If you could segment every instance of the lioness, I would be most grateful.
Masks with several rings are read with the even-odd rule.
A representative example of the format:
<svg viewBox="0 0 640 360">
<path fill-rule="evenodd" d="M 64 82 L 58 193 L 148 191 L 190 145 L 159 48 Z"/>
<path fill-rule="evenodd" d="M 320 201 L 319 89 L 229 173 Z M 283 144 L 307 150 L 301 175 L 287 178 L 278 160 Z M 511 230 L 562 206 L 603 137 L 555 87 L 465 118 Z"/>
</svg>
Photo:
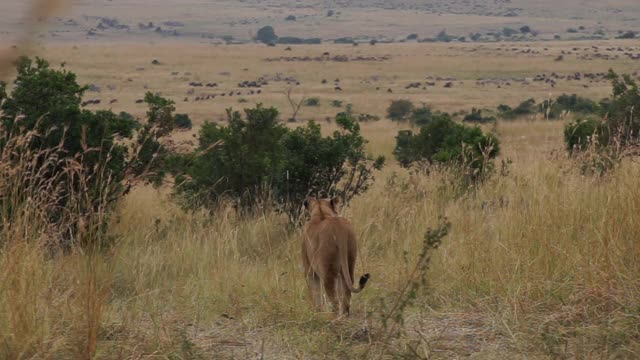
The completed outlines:
<svg viewBox="0 0 640 360">
<path fill-rule="evenodd" d="M 307 198 L 304 203 L 310 214 L 310 219 L 305 226 L 302 247 L 302 255 L 304 268 L 314 306 L 318 309 L 322 307 L 322 299 L 321 286 L 323 287 L 333 307 L 333 310 L 341 315 L 348 315 L 350 311 L 350 305 L 351 293 L 359 293 L 364 287 L 371 275 L 365 274 L 359 279 L 359 289 L 354 288 L 354 271 L 357 254 L 357 246 L 355 233 L 352 225 L 348 220 L 338 215 L 339 198 L 325 199 Z"/>
</svg>

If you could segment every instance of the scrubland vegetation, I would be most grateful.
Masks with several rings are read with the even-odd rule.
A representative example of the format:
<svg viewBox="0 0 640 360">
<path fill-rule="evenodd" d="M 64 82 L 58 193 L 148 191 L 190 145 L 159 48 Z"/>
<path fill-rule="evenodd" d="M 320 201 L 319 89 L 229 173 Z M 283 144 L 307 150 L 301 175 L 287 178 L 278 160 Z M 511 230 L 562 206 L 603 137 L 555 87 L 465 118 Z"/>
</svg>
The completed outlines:
<svg viewBox="0 0 640 360">
<path fill-rule="evenodd" d="M 192 152 L 177 152 L 168 140 L 175 129 L 191 126 L 187 115 L 173 116 L 174 103 L 150 92 L 145 99 L 149 109 L 144 119 L 103 111 L 80 110 L 83 88 L 77 85 L 73 73 L 52 69 L 43 61 L 21 61 L 16 83 L 1 93 L 3 133 L 0 142 L 0 358 L 28 358 L 455 358 L 473 355 L 482 358 L 637 358 L 640 354 L 640 246 L 638 242 L 640 198 L 637 182 L 640 170 L 636 162 L 638 88 L 631 78 L 615 78 L 610 102 L 595 105 L 587 118 L 574 108 L 587 102 L 568 96 L 554 102 L 570 108 L 562 120 L 523 121 L 517 116 L 502 117 L 481 128 L 455 123 L 448 114 L 404 104 L 401 118 L 415 127 L 412 133 L 401 130 L 393 144 L 388 130 L 368 137 L 348 111 L 338 115 L 334 124 L 325 124 L 334 134 L 324 137 L 315 123 L 289 130 L 277 121 L 277 110 L 260 107 L 229 115 L 228 125 L 202 125 L 199 134 L 199 147 Z M 373 274 L 369 287 L 353 298 L 351 318 L 336 319 L 331 313 L 311 310 L 299 261 L 301 233 L 296 221 L 296 203 L 307 194 L 338 195 L 350 201 L 343 214 L 354 222 L 360 246 L 356 272 Z M 516 108 L 545 111 L 531 103 Z M 388 160 L 376 159 L 367 153 L 386 155 Z"/>
</svg>

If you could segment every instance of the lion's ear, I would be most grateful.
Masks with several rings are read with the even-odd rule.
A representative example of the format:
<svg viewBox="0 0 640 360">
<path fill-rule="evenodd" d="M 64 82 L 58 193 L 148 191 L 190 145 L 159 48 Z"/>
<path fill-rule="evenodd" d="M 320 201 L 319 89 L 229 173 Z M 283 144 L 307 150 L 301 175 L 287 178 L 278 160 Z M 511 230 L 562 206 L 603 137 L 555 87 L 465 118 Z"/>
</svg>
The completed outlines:
<svg viewBox="0 0 640 360">
<path fill-rule="evenodd" d="M 335 213 L 338 213 L 340 209 L 341 201 L 342 200 L 338 197 L 333 197 L 330 202 L 331 206 Z"/>
<path fill-rule="evenodd" d="M 303 204 L 305 208 L 305 209 L 309 210 L 311 203 L 312 200 L 316 200 L 315 199 L 311 197 L 308 197 L 304 199 Z"/>
</svg>

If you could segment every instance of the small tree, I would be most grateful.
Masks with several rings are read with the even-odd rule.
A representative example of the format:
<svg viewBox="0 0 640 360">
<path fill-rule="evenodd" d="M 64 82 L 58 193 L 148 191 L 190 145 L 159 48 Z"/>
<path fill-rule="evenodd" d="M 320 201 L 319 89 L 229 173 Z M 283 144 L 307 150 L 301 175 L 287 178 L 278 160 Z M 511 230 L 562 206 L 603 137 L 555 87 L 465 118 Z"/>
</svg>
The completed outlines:
<svg viewBox="0 0 640 360">
<path fill-rule="evenodd" d="M 271 26 L 266 26 L 258 30 L 256 38 L 257 41 L 267 44 L 272 44 L 276 42 L 278 38 L 273 27 Z"/>
<path fill-rule="evenodd" d="M 414 110 L 414 106 L 412 102 L 408 100 L 394 100 L 390 105 L 387 110 L 387 115 L 389 119 L 396 121 L 403 121 L 407 120 L 413 111 Z"/>
<path fill-rule="evenodd" d="M 175 117 L 175 126 L 180 129 L 188 130 L 192 129 L 192 121 L 188 115 L 186 114 L 176 114 Z"/>
<path fill-rule="evenodd" d="M 484 135 L 481 129 L 477 127 L 470 127 L 456 123 L 449 118 L 441 117 L 422 127 L 418 135 L 410 131 L 401 131 L 396 138 L 396 147 L 394 151 L 395 156 L 402 166 L 408 167 L 418 163 L 437 164 L 461 169 L 466 180 L 473 182 L 483 179 L 493 168 L 493 160 L 499 153 L 500 149 L 498 139 L 492 134 Z"/>
<path fill-rule="evenodd" d="M 479 123 L 486 123 L 495 122 L 497 118 L 490 116 L 486 117 L 482 115 L 482 110 L 480 109 L 472 108 L 472 109 L 471 113 L 465 116 L 463 120 L 464 122 Z"/>
<path fill-rule="evenodd" d="M 508 27 L 504 27 L 502 31 L 502 34 L 506 37 L 510 37 L 518 33 L 518 31 L 514 29 Z"/>
<path fill-rule="evenodd" d="M 582 169 L 601 174 L 611 169 L 624 158 L 640 154 L 640 118 L 637 114 L 636 109 L 640 108 L 640 91 L 636 82 L 628 75 L 620 76 L 610 70 L 609 76 L 612 81 L 613 89 L 613 96 L 611 100 L 602 102 L 604 116 L 600 118 L 591 117 L 586 119 L 580 119 L 567 125 L 564 133 L 565 141 L 568 151 L 572 154 L 586 155 L 578 158 L 584 160 Z M 582 154 L 587 149 L 593 150 Z"/>
<path fill-rule="evenodd" d="M 524 25 L 526 26 L 523 26 L 519 29 L 522 34 L 526 34 L 531 33 L 531 29 L 530 26 Z"/>
<path fill-rule="evenodd" d="M 56 204 L 47 215 L 47 221 L 55 228 L 61 229 L 59 241 L 68 244 L 75 242 L 79 234 L 87 231 L 86 226 L 92 226 L 95 237 L 90 241 L 97 241 L 107 228 L 108 218 L 119 199 L 125 195 L 135 181 L 151 181 L 157 174 L 153 174 L 156 164 L 162 159 L 158 155 L 165 150 L 159 141 L 171 130 L 165 126 L 164 121 L 171 118 L 171 114 L 166 112 L 168 100 L 158 97 L 153 99 L 154 103 L 150 103 L 149 121 L 143 125 L 127 113 L 117 115 L 110 111 L 91 112 L 80 107 L 85 88 L 78 85 L 74 74 L 65 70 L 52 69 L 47 61 L 38 58 L 34 61 L 28 58 L 21 58 L 17 63 L 17 74 L 11 94 L 6 94 L 4 84 L 0 85 L 0 96 L 4 101 L 1 106 L 0 156 L 6 166 L 11 167 L 25 159 L 31 162 L 30 173 L 15 191 L 19 192 L 31 188 L 33 184 L 46 184 L 53 196 L 48 200 Z M 15 211 L 28 202 L 28 198 L 6 198 L 0 196 L 0 215 L 5 222 L 10 221 Z M 97 213 L 101 216 L 100 221 L 91 221 Z M 38 175 L 33 177 L 32 169 L 38 169 Z"/>
<path fill-rule="evenodd" d="M 229 125 L 225 128 L 212 123 L 205 123 L 200 131 L 198 150 L 191 154 L 176 156 L 173 160 L 176 182 L 175 193 L 185 206 L 191 208 L 203 206 L 213 209 L 223 198 L 232 199 L 242 212 L 254 212 L 257 204 L 271 204 L 288 215 L 292 222 L 297 223 L 304 198 L 310 194 L 321 195 L 341 196 L 345 202 L 367 190 L 373 180 L 373 173 L 384 165 L 384 158 L 373 159 L 367 155 L 364 148 L 367 142 L 361 135 L 359 125 L 350 115 L 343 113 L 335 117 L 338 128 L 331 137 L 322 137 L 319 125 L 311 121 L 305 126 L 290 130 L 279 123 L 277 109 L 259 107 L 245 110 L 245 118 L 238 112 L 228 111 Z"/>
</svg>

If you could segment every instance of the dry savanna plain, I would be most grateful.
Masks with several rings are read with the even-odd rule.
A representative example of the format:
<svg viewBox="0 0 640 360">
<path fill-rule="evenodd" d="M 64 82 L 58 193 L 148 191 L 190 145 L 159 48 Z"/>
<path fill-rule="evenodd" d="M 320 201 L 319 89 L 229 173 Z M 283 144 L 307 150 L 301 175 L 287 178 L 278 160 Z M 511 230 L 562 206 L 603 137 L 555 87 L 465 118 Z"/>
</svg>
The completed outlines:
<svg viewBox="0 0 640 360">
<path fill-rule="evenodd" d="M 637 41 L 607 41 L 428 44 L 424 43 L 296 46 L 218 45 L 166 41 L 158 44 L 110 43 L 61 43 L 33 48 L 33 53 L 78 74 L 79 83 L 92 85 L 83 100 L 101 100 L 85 108 L 126 111 L 143 118 L 146 104 L 136 103 L 150 90 L 176 101 L 177 112 L 191 115 L 195 129 L 175 135 L 176 146 L 193 147 L 198 127 L 206 121 L 225 122 L 227 108 L 241 109 L 260 104 L 277 107 L 289 127 L 316 120 L 327 134 L 336 128 L 331 120 L 350 103 L 354 113 L 375 115 L 381 119 L 360 124 L 370 152 L 387 156 L 388 162 L 369 191 L 353 200 L 342 213 L 354 223 L 360 245 L 356 274 L 372 273 L 368 288 L 353 297 L 351 317 L 337 319 L 329 312 L 314 312 L 310 306 L 300 259 L 301 230 L 289 228 L 285 217 L 269 211 L 251 218 L 238 217 L 230 206 L 211 212 L 185 212 L 171 201 L 169 188 L 136 187 L 123 201 L 110 229 L 118 245 L 90 259 L 80 251 L 53 257 L 31 242 L 16 242 L 0 251 L 0 356 L 7 358 L 77 358 L 94 348 L 95 358 L 238 359 L 349 359 L 353 358 L 492 359 L 640 359 L 640 206 L 639 165 L 630 159 L 605 176 L 583 175 L 563 144 L 563 128 L 573 117 L 550 121 L 541 116 L 499 121 L 482 129 L 496 133 L 502 147 L 495 174 L 476 188 L 463 192 L 451 188 L 451 173 L 411 174 L 392 159 L 396 133 L 408 126 L 384 119 L 391 100 L 402 99 L 452 113 L 479 108 L 490 114 L 500 103 L 514 106 L 531 97 L 539 102 L 567 92 L 598 100 L 611 95 L 611 84 L 603 75 L 610 69 L 638 77 L 640 45 Z M 452 224 L 440 247 L 432 252 L 425 283 L 419 287 L 409 306 L 401 307 L 429 228 L 437 228 L 446 219 Z M 294 122 L 288 122 L 292 111 L 291 100 L 318 98 L 319 106 L 302 106 Z M 27 223 L 20 235 L 30 237 Z"/>
</svg>

